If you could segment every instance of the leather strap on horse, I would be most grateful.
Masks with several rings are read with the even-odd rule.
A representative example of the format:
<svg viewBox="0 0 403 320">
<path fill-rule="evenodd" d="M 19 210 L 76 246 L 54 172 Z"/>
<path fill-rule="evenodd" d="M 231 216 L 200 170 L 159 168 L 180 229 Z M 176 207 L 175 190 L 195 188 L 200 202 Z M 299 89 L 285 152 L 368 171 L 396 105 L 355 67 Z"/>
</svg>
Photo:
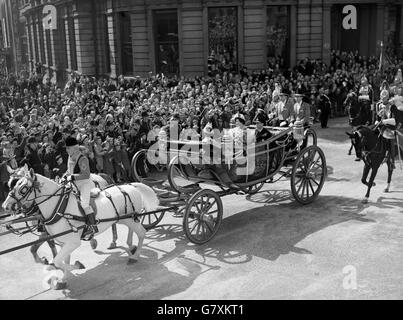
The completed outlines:
<svg viewBox="0 0 403 320">
<path fill-rule="evenodd" d="M 124 196 L 125 202 L 125 216 L 127 213 L 127 199 L 128 199 L 132 207 L 133 211 L 133 218 L 134 220 L 138 219 L 138 215 L 135 208 L 133 203 L 128 193 L 119 186 L 117 186 L 117 187 Z"/>
<path fill-rule="evenodd" d="M 57 204 L 53 213 L 50 218 L 47 219 L 43 221 L 44 226 L 45 225 L 52 225 L 58 222 L 63 217 L 68 203 L 70 192 L 62 192 L 62 193 Z M 65 190 L 64 188 L 63 191 Z"/>
<path fill-rule="evenodd" d="M 119 214 L 118 211 L 114 203 L 111 195 L 105 190 L 106 191 L 103 191 L 108 200 L 112 203 L 113 207 L 115 209 L 116 217 L 117 215 L 117 220 L 119 220 L 120 216 L 119 218 Z"/>
</svg>

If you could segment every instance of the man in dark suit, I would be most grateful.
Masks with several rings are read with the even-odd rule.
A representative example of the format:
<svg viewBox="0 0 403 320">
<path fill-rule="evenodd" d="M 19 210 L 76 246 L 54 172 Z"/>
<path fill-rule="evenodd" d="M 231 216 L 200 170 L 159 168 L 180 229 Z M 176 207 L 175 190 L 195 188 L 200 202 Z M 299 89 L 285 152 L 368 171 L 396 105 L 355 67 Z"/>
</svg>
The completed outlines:
<svg viewBox="0 0 403 320">
<path fill-rule="evenodd" d="M 254 120 L 254 121 L 256 124 L 256 132 L 255 130 L 256 143 L 258 143 L 270 139 L 272 135 L 271 132 L 264 127 L 265 119 L 264 115 L 262 113 L 258 113 Z"/>
<path fill-rule="evenodd" d="M 318 112 L 320 113 L 319 118 L 321 123 L 321 127 L 323 128 L 327 128 L 328 119 L 331 111 L 331 103 L 329 97 L 321 90 L 320 94 L 320 98 L 318 106 Z"/>
</svg>

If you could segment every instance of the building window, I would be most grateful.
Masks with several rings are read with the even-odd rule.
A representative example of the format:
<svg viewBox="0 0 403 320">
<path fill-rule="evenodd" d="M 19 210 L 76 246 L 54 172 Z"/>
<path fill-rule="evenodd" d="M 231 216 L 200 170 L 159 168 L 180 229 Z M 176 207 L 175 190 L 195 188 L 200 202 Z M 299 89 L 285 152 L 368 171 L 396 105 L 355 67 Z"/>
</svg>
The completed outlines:
<svg viewBox="0 0 403 320">
<path fill-rule="evenodd" d="M 213 76 L 218 73 L 226 71 L 229 72 L 238 72 L 238 56 L 237 51 L 238 43 L 237 20 L 237 7 L 216 7 L 208 9 L 208 36 L 209 52 L 208 63 L 209 75 Z"/>
<path fill-rule="evenodd" d="M 74 18 L 70 17 L 68 19 L 69 34 L 70 54 L 71 65 L 70 68 L 72 70 L 77 70 L 77 61 L 76 42 L 76 38 L 75 29 Z"/>
<path fill-rule="evenodd" d="M 388 18 L 385 31 L 386 39 L 386 53 L 390 56 L 396 56 L 400 37 L 401 27 L 401 5 L 391 5 L 385 8 L 388 10 Z"/>
<path fill-rule="evenodd" d="M 33 46 L 34 44 L 33 49 L 35 52 L 35 57 L 37 63 L 39 59 L 40 61 L 39 54 L 37 32 L 37 27 L 36 23 L 33 23 L 32 25 L 32 29 L 33 29 L 31 34 L 32 38 Z"/>
<path fill-rule="evenodd" d="M 45 30 L 46 40 L 46 45 L 48 60 L 48 66 L 53 66 L 53 58 L 52 51 L 51 34 L 50 35 L 51 30 L 50 29 L 46 29 L 48 30 Z"/>
<path fill-rule="evenodd" d="M 122 75 L 133 75 L 133 57 L 132 38 L 131 21 L 131 17 L 130 13 L 126 12 L 120 12 L 120 33 L 121 55 L 121 59 Z"/>
<path fill-rule="evenodd" d="M 38 23 L 39 35 L 39 41 L 41 56 L 40 60 L 42 64 L 46 64 L 45 46 L 44 43 L 44 32 L 42 23 Z"/>
<path fill-rule="evenodd" d="M 290 37 L 290 13 L 289 6 L 268 6 L 267 9 L 266 37 L 267 47 L 267 63 L 269 67 L 274 67 L 278 63 L 280 68 L 289 66 Z"/>
<path fill-rule="evenodd" d="M 60 19 L 58 23 L 59 32 L 59 36 L 61 40 L 61 46 L 63 54 L 63 62 L 62 64 L 64 69 L 68 68 L 68 59 L 67 40 L 67 33 L 65 21 L 64 19 Z"/>
<path fill-rule="evenodd" d="M 158 73 L 162 73 L 165 75 L 178 75 L 180 71 L 179 68 L 179 53 L 178 30 L 178 25 L 177 10 L 159 10 L 154 12 L 155 52 L 157 74 Z"/>
</svg>

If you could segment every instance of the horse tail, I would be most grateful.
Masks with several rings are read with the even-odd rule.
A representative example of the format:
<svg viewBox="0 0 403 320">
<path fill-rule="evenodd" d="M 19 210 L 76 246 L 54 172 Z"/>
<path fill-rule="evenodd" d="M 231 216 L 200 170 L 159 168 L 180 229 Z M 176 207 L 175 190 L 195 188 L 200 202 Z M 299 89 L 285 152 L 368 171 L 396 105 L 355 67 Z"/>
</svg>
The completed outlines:
<svg viewBox="0 0 403 320">
<path fill-rule="evenodd" d="M 130 185 L 135 187 L 141 194 L 143 199 L 143 204 L 142 206 L 146 211 L 147 212 L 156 210 L 159 204 L 159 200 L 154 190 L 150 187 L 142 183 L 131 183 Z"/>
</svg>

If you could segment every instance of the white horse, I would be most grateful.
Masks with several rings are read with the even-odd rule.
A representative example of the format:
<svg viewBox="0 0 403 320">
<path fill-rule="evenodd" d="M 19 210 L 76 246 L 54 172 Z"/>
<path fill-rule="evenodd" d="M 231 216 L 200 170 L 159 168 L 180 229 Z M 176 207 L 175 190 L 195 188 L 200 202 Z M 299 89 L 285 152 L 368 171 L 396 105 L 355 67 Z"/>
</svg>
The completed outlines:
<svg viewBox="0 0 403 320">
<path fill-rule="evenodd" d="M 69 216 L 57 215 L 56 213 L 63 210 L 58 209 L 61 199 L 66 192 L 65 187 L 30 170 L 25 165 L 23 169 L 24 177 L 19 180 L 3 204 L 3 208 L 7 211 L 14 210 L 17 204 L 24 205 L 36 202 L 45 221 L 45 228 L 50 235 L 55 235 L 84 226 L 85 222 L 73 219 L 83 218 L 83 214 L 80 214 L 79 203 L 75 194 L 71 192 L 67 193 L 68 200 L 64 213 Z M 93 202 L 97 211 L 96 218 L 100 220 L 114 218 L 133 212 L 132 203 L 136 213 L 152 211 L 156 209 L 159 203 L 157 196 L 151 188 L 143 184 L 136 183 L 110 187 L 105 191 L 100 191 Z M 81 245 L 82 228 L 77 232 L 73 232 L 57 237 L 55 241 L 61 245 L 61 249 L 53 260 L 54 267 L 61 270 L 63 274 L 62 278 L 58 279 L 54 289 L 65 289 L 68 278 L 72 275 L 71 271 L 85 267 L 78 261 L 72 266 L 69 261 L 71 253 Z M 97 226 L 100 234 L 115 223 L 125 224 L 130 231 L 136 233 L 138 240 L 137 246 L 132 246 L 132 239 L 127 240 L 129 260 L 129 264 L 138 261 L 146 232 L 140 221 L 129 218 L 116 221 L 100 222 Z M 107 198 L 107 192 L 111 196 L 113 203 Z M 130 200 L 125 197 L 121 190 L 126 193 Z"/>
<path fill-rule="evenodd" d="M 110 185 L 114 184 L 113 179 L 109 176 L 105 174 L 90 174 L 90 178 L 94 183 L 97 188 L 103 189 Z M 44 257 L 39 257 L 38 253 L 39 247 L 45 242 L 35 244 L 30 247 L 30 251 L 36 263 L 48 265 L 48 260 Z M 18 180 L 24 176 L 24 170 L 20 168 L 15 170 L 8 183 L 10 190 L 14 187 Z M 116 226 L 112 224 L 112 235 L 113 239 L 108 249 L 112 249 L 116 248 L 117 235 Z M 56 246 L 53 240 L 48 240 L 47 242 L 52 252 L 53 258 L 57 255 L 57 251 Z M 38 228 L 39 236 L 39 240 L 46 238 L 49 234 L 45 231 L 40 231 Z M 90 240 L 91 247 L 95 250 L 97 246 L 97 242 L 95 238 Z M 28 222 L 28 225 L 34 228 L 37 222 L 33 221 L 34 222 Z M 128 232 L 128 238 L 133 236 L 132 232 Z M 35 214 L 38 212 L 32 212 L 29 214 Z M 59 179 L 56 179 L 56 182 L 59 182 Z"/>
</svg>

